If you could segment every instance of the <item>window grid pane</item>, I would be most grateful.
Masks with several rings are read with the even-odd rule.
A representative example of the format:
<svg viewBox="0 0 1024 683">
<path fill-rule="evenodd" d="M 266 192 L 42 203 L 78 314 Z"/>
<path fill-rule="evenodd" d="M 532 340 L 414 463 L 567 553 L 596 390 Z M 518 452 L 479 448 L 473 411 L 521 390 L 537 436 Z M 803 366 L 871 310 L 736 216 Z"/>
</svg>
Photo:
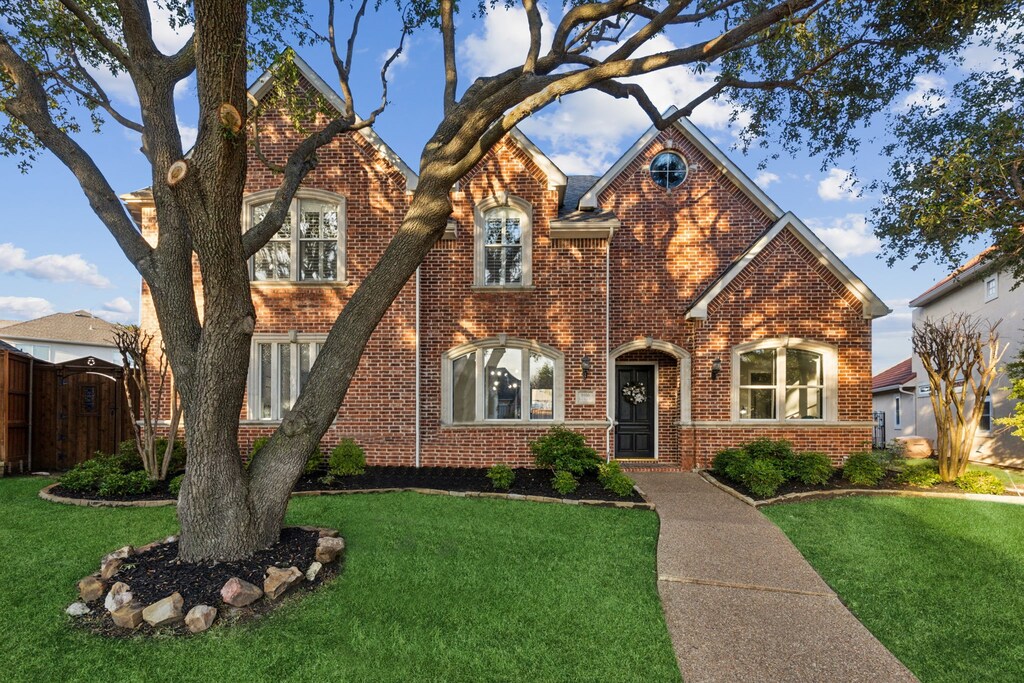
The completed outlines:
<svg viewBox="0 0 1024 683">
<path fill-rule="evenodd" d="M 259 344 L 259 359 L 260 365 L 259 376 L 260 398 L 259 402 L 260 410 L 259 415 L 261 419 L 270 419 L 273 417 L 272 388 L 273 377 L 272 372 L 272 344 Z"/>
<path fill-rule="evenodd" d="M 739 419 L 752 419 L 759 420 L 776 418 L 776 361 L 777 357 L 775 349 L 758 349 L 740 355 L 740 363 Z"/>
<path fill-rule="evenodd" d="M 475 410 L 476 398 L 476 353 L 472 352 L 457 358 L 453 362 L 452 400 L 453 418 L 454 422 L 473 422 L 476 418 Z"/>
<path fill-rule="evenodd" d="M 280 417 L 292 407 L 292 391 L 291 380 L 292 376 L 291 359 L 291 345 L 287 343 L 278 344 L 279 352 L 279 378 L 280 404 L 281 408 L 277 416 Z"/>
<path fill-rule="evenodd" d="M 298 200 L 286 216 L 279 231 L 253 258 L 252 277 L 254 281 L 281 280 L 338 280 L 339 241 L 340 237 L 339 217 L 339 205 L 307 200 Z M 270 202 L 251 207 L 251 225 L 255 225 L 266 216 Z M 293 230 L 293 216 L 296 212 L 298 216 L 298 230 Z"/>
<path fill-rule="evenodd" d="M 522 282 L 522 260 L 523 218 L 507 206 L 488 212 L 484 222 L 484 283 L 490 285 L 518 284 Z"/>
<path fill-rule="evenodd" d="M 554 396 L 554 363 L 552 359 L 536 353 L 530 353 L 530 420 L 553 420 Z"/>
<path fill-rule="evenodd" d="M 485 418 L 492 420 L 517 420 L 522 418 L 522 376 L 523 364 L 522 351 L 518 349 L 501 347 L 485 350 L 484 358 Z"/>
</svg>

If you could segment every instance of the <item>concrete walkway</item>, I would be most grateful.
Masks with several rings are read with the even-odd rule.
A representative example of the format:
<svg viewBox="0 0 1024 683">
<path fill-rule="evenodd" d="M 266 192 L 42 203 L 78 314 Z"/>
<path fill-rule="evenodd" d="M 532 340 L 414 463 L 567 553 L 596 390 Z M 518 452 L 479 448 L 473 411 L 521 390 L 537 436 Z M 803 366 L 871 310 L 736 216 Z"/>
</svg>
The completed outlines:
<svg viewBox="0 0 1024 683">
<path fill-rule="evenodd" d="M 712 681 L 746 682 L 825 681 L 831 682 L 864 681 L 879 683 L 917 680 L 842 604 L 837 597 L 779 529 L 755 509 L 721 491 L 693 473 L 637 473 L 632 475 L 649 500 L 655 503 L 661 520 L 658 553 L 659 591 L 680 669 L 685 683 Z"/>
</svg>

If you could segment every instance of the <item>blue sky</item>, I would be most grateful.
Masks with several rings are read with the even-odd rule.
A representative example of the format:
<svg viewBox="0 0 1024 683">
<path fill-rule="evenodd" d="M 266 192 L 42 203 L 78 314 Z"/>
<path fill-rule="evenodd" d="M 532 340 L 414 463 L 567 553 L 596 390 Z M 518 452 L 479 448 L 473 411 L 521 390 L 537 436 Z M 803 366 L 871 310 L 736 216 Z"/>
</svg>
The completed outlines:
<svg viewBox="0 0 1024 683">
<path fill-rule="evenodd" d="M 0 185 L 9 216 L 0 232 L 0 319 L 26 319 L 58 311 L 87 309 L 115 321 L 137 321 L 140 279 L 92 211 L 71 173 L 45 151 L 28 174 L 21 174 L 14 159 L 0 159 Z M 927 263 L 913 271 L 909 262 L 889 268 L 878 257 L 882 249 L 865 221 L 878 197 L 861 195 L 848 184 L 848 172 L 855 168 L 864 184 L 885 175 L 888 163 L 876 153 L 885 139 L 881 124 L 866 130 L 871 141 L 857 154 L 822 170 L 820 159 L 786 155 L 757 168 L 766 155 L 759 150 L 747 156 L 728 150 L 736 138 L 729 123 L 730 103 L 718 101 L 704 104 L 691 118 L 784 208 L 800 215 L 895 312 L 874 323 L 874 365 L 877 372 L 909 356 L 910 313 L 906 303 L 946 274 L 946 267 Z M 635 104 L 585 92 L 539 112 L 520 127 L 568 174 L 601 174 L 651 124 Z M 391 105 L 374 128 L 415 169 L 421 149 L 440 119 L 441 65 L 440 38 L 428 30 L 412 35 L 391 73 Z M 458 24 L 460 75 L 462 88 L 474 77 L 506 67 L 526 53 L 525 20 L 522 10 L 498 11 L 479 21 L 466 18 Z M 98 134 L 85 134 L 78 139 L 90 151 L 118 193 L 149 186 L 148 165 L 140 153 L 138 136 L 111 123 Z M 357 108 L 367 112 L 379 102 L 379 68 L 396 41 L 397 32 L 391 16 L 370 16 L 364 25 L 355 62 Z M 642 81 L 656 104 L 662 108 L 687 102 L 709 77 L 678 70 L 644 77 Z M 179 124 L 186 139 L 195 135 L 194 78 L 178 88 Z M 119 107 L 130 112 L 137 105 L 128 81 L 97 73 Z M 324 45 L 302 50 L 301 54 L 329 83 L 334 69 Z M 184 39 L 162 23 L 156 9 L 157 45 L 169 52 Z M 943 87 L 942 78 L 922 79 L 908 98 L 917 98 L 930 87 Z M 967 65 L 984 65 L 991 57 L 984 50 L 971 48 Z M 662 35 L 651 49 L 671 47 L 671 35 Z"/>
</svg>

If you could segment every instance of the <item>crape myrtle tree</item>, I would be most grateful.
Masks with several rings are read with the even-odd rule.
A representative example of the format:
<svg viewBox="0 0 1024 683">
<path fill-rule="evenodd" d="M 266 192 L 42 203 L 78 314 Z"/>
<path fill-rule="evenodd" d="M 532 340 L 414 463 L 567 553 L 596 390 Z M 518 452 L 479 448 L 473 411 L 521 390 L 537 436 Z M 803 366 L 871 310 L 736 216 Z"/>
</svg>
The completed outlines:
<svg viewBox="0 0 1024 683">
<path fill-rule="evenodd" d="M 529 45 L 517 66 L 462 84 L 458 79 L 456 16 L 486 13 L 495 0 L 460 6 L 453 0 L 398 0 L 397 12 L 364 0 L 337 6 L 330 0 L 326 22 L 310 13 L 300 0 L 162 0 L 174 23 L 193 27 L 193 36 L 176 54 L 163 54 L 154 43 L 153 15 L 146 0 L 0 0 L 0 149 L 27 162 L 44 150 L 56 156 L 75 175 L 91 206 L 149 287 L 182 405 L 189 462 L 178 505 L 183 561 L 237 559 L 277 541 L 292 486 L 341 405 L 367 340 L 395 297 L 445 230 L 452 186 L 516 125 L 563 96 L 589 89 L 634 100 L 662 129 L 712 98 L 727 97 L 746 112 L 745 142 L 761 141 L 769 134 L 786 149 L 808 148 L 827 157 L 856 146 L 855 127 L 909 88 L 915 76 L 962 46 L 976 30 L 1018 10 L 1010 0 L 616 0 L 566 3 L 548 42 L 542 38 L 542 13 L 536 0 L 522 0 Z M 387 64 L 380 75 L 384 96 L 357 113 L 352 88 L 360 22 L 367 12 L 385 10 L 396 16 L 396 41 L 416 30 L 439 32 L 438 87 L 444 104 L 419 159 L 419 181 L 400 226 L 382 256 L 342 309 L 293 408 L 246 472 L 242 466 L 236 439 L 255 317 L 246 263 L 279 230 L 292 197 L 317 160 L 317 151 L 333 139 L 374 123 L 387 106 Z M 343 107 L 298 143 L 279 172 L 281 183 L 266 216 L 243 235 L 240 223 L 250 129 L 245 122 L 247 70 L 264 66 L 281 39 L 316 42 L 331 53 Z M 111 120 L 142 135 L 159 229 L 158 245 L 146 242 L 96 163 L 81 145 L 80 117 Z M 672 69 L 714 74 L 713 83 L 665 119 L 632 77 Z M 175 85 L 194 74 L 199 115 L 197 140 L 186 160 L 176 121 Z M 93 75 L 99 68 L 130 77 L 140 104 L 137 120 L 120 111 Z M 203 314 L 200 319 L 193 289 L 193 254 L 202 278 Z M 652 41 L 665 33 L 677 47 L 652 52 Z"/>
</svg>

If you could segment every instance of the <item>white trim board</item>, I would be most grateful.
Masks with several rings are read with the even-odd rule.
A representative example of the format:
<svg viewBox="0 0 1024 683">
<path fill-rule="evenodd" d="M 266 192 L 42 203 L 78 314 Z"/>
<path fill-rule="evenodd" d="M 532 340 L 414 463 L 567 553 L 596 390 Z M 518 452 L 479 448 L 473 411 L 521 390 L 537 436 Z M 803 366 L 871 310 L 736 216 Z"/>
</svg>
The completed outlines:
<svg viewBox="0 0 1024 683">
<path fill-rule="evenodd" d="M 865 319 L 875 319 L 891 313 L 891 309 L 830 250 L 813 232 L 807 225 L 791 212 L 787 212 L 774 225 L 749 247 L 747 251 L 710 287 L 691 305 L 685 315 L 686 319 L 706 319 L 708 308 L 714 299 L 725 290 L 769 243 L 785 229 L 789 229 L 796 238 L 813 254 L 817 257 L 818 262 L 827 267 L 863 304 L 863 315 Z"/>
<path fill-rule="evenodd" d="M 755 203 L 760 209 L 773 218 L 778 219 L 784 215 L 783 210 L 704 134 L 686 117 L 676 120 L 674 125 L 680 131 L 714 163 L 717 168 Z M 585 211 L 599 209 L 599 199 L 601 194 L 620 174 L 661 132 L 653 124 L 624 154 L 580 199 L 579 209 Z M 677 107 L 671 106 L 661 116 L 668 117 L 677 111 Z"/>
</svg>

